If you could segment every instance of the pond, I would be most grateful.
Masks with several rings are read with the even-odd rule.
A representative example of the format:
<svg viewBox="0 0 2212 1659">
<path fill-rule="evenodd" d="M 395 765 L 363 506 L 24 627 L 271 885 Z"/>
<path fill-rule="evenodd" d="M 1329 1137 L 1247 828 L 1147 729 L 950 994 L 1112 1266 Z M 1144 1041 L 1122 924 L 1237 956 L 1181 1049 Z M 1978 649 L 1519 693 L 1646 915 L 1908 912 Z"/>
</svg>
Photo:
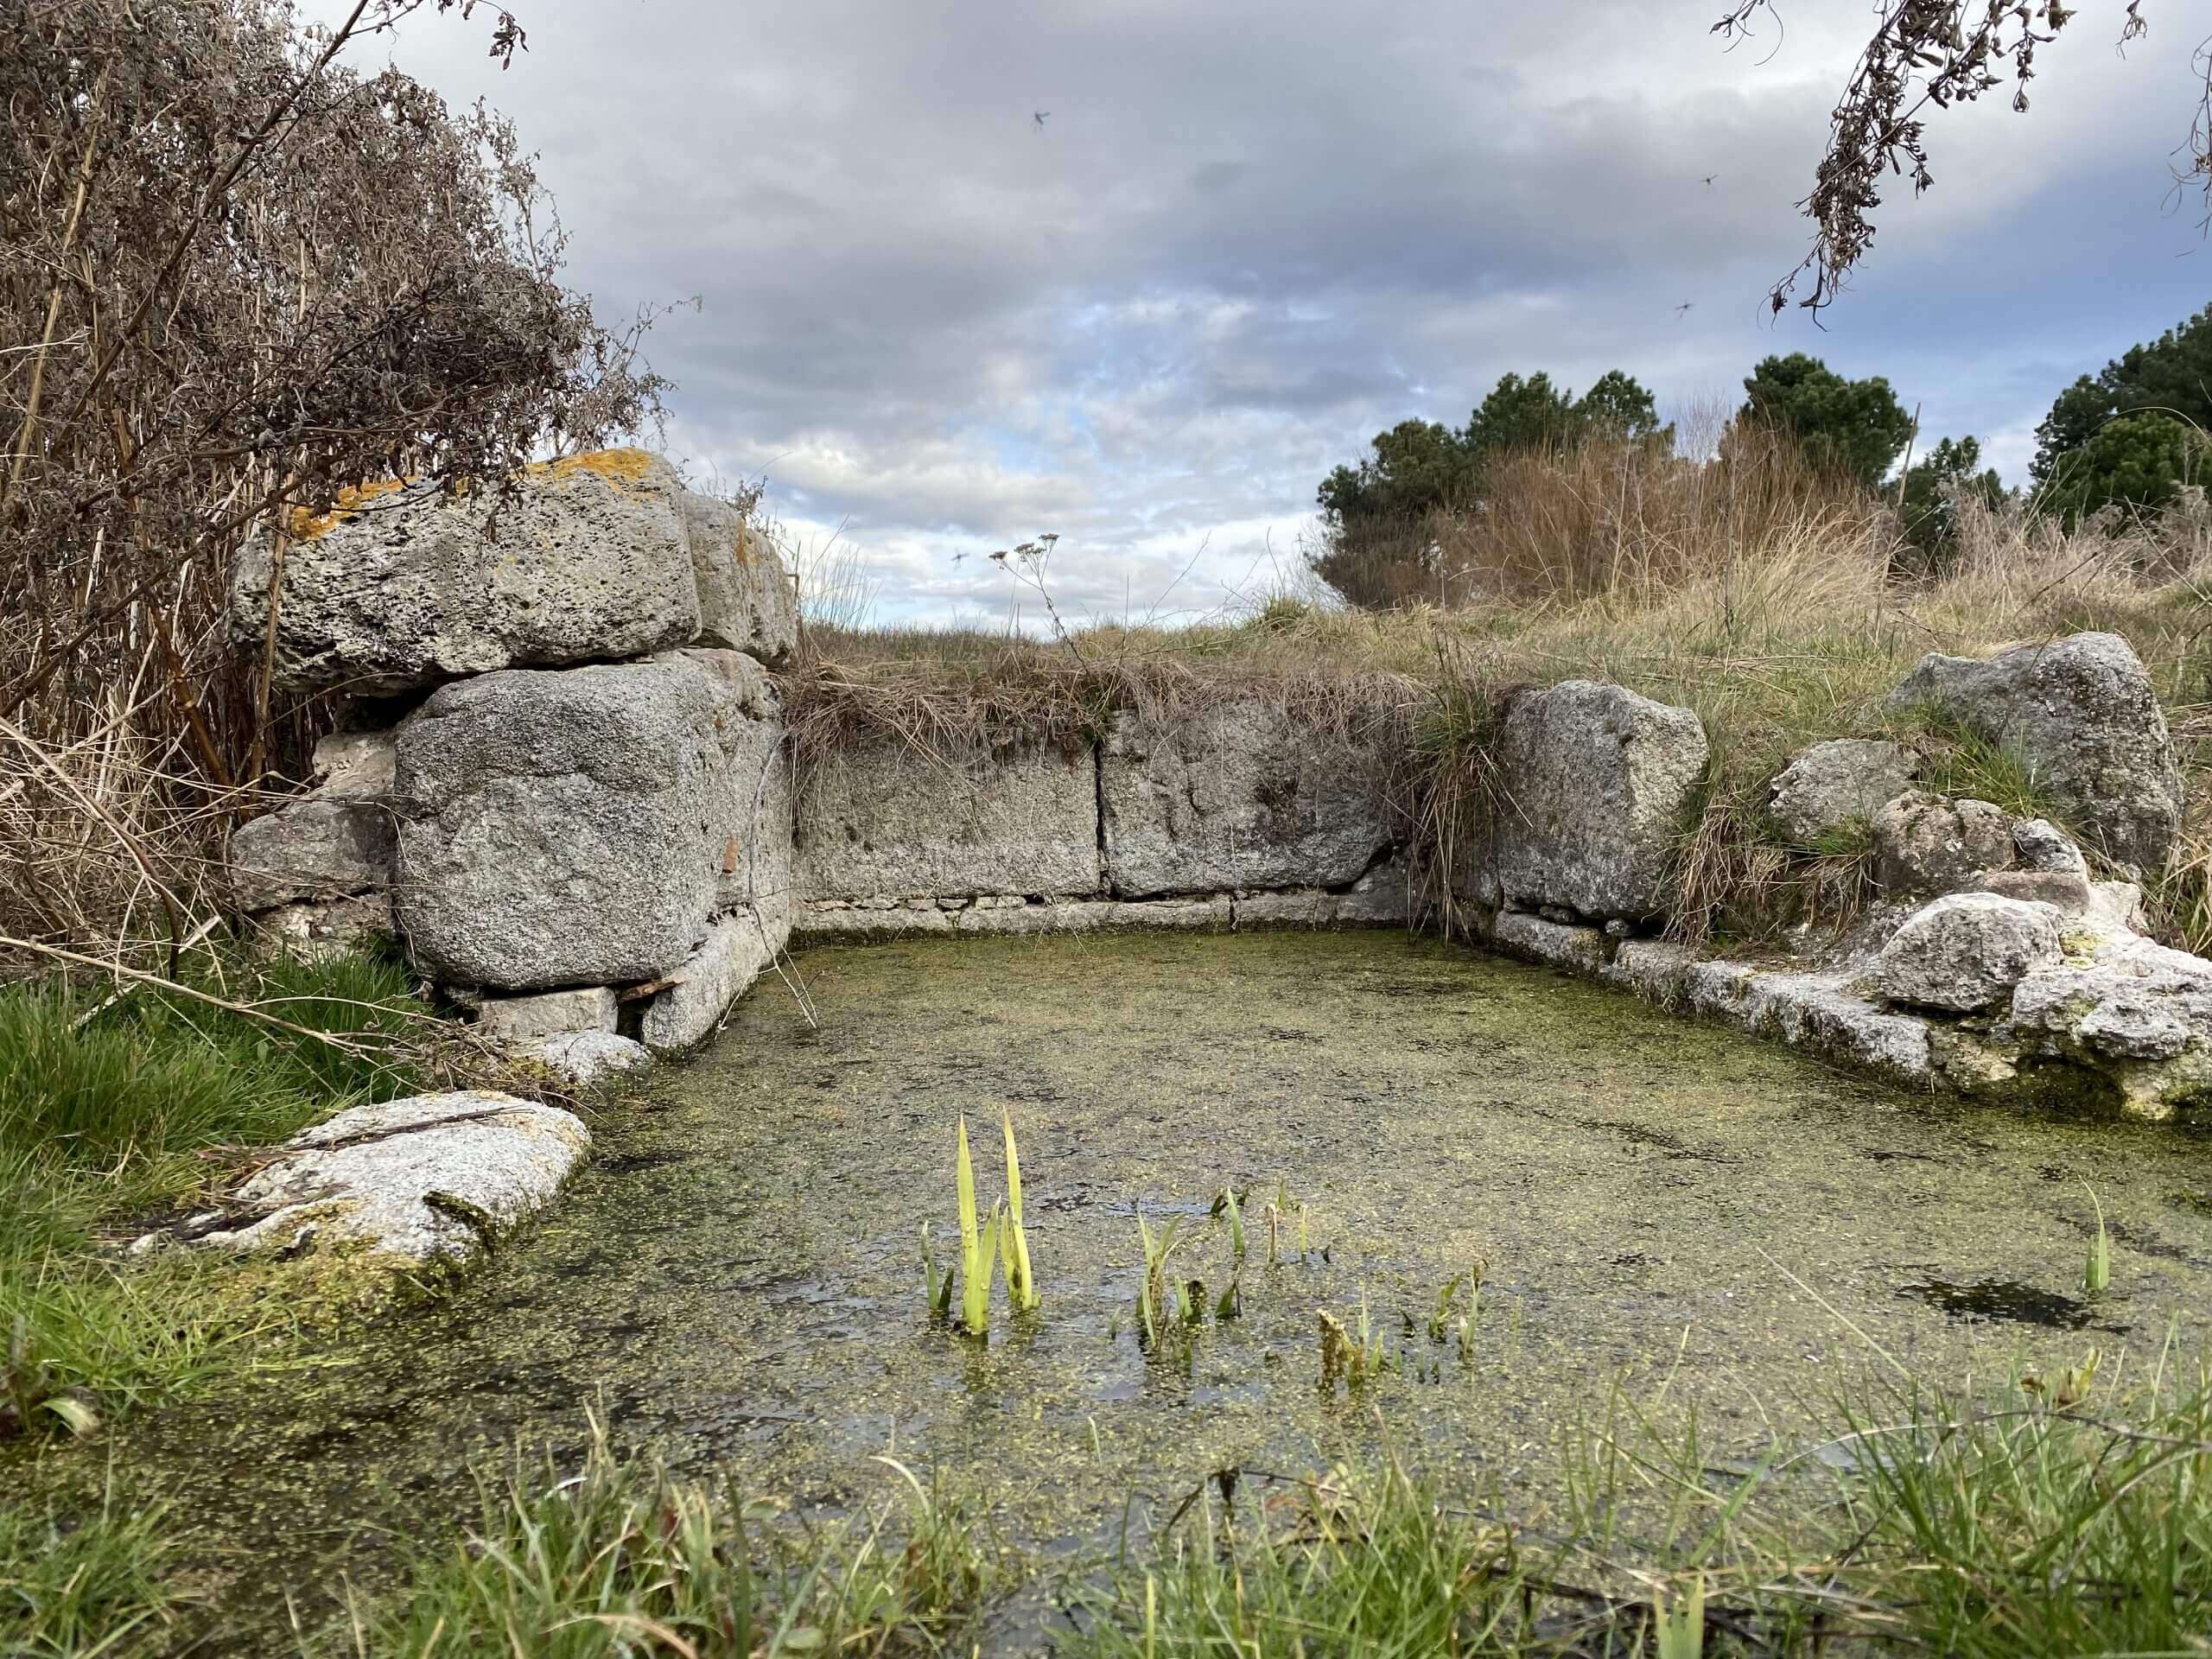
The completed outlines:
<svg viewBox="0 0 2212 1659">
<path fill-rule="evenodd" d="M 817 1025 L 772 978 L 753 989 L 713 1048 L 598 1124 L 599 1157 L 558 1207 L 441 1303 L 396 1313 L 321 1364 L 143 1420 L 122 1452 L 175 1493 L 213 1548 L 233 1630 L 275 1618 L 288 1590 L 312 1617 L 350 1573 L 376 1578 L 372 1523 L 423 1525 L 468 1510 L 467 1454 L 519 1441 L 569 1456 L 597 1408 L 622 1443 L 659 1442 L 683 1469 L 732 1468 L 748 1489 L 833 1510 L 888 1493 L 884 1452 L 983 1506 L 1010 1546 L 1047 1558 L 1100 1547 L 1171 1509 L 1217 1467 L 1306 1471 L 1389 1444 L 1514 1506 L 1541 1504 L 1559 1480 L 1560 1430 L 1600 1411 L 1617 1381 L 1669 1412 L 1696 1409 L 1719 1455 L 1744 1456 L 1819 1414 L 1847 1382 L 1895 1365 L 1945 1384 L 2103 1350 L 2154 1354 L 2172 1325 L 2193 1354 L 2212 1319 L 2212 1160 L 2202 1141 L 2171 1128 L 2027 1118 L 1895 1091 L 1548 972 L 1391 932 L 946 941 L 822 950 L 798 959 Z M 1003 1191 L 1001 1110 L 1018 1134 L 1040 1310 L 974 1343 L 926 1321 L 918 1237 L 932 1223 L 940 1263 L 955 1254 L 954 1124 L 967 1114 L 985 1204 Z M 1185 1217 L 1174 1277 L 1204 1280 L 1210 1308 L 1236 1276 L 1241 1313 L 1149 1355 L 1138 1341 L 1139 1206 L 1154 1230 Z M 1402 1367 L 1356 1400 L 1318 1391 L 1319 1313 L 1357 1329 L 1367 1322 Z M 1426 1328 L 1447 1282 L 1480 1269 L 1480 1305 L 1466 1348 Z M 2112 1291 L 2081 1296 L 2093 1189 L 2113 1231 Z M 1249 1249 L 1240 1272 L 1211 1205 L 1224 1186 L 1244 1192 Z M 1294 1218 L 1281 1228 L 1273 1262 L 1262 1212 L 1281 1189 Z"/>
</svg>

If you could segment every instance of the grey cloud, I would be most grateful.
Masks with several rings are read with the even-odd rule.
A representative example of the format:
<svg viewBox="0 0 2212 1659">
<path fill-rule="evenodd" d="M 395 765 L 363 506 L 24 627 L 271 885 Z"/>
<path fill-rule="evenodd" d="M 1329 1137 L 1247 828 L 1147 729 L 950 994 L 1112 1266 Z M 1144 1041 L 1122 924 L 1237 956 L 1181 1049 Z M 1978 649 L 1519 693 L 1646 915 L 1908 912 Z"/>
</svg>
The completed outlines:
<svg viewBox="0 0 2212 1659">
<path fill-rule="evenodd" d="M 1004 579 L 973 556 L 1048 527 L 1064 531 L 1063 576 L 1083 606 L 1141 605 L 1210 535 L 1209 552 L 1185 583 L 1200 608 L 1295 539 L 1320 474 L 1408 413 L 1459 421 L 1501 372 L 1543 370 L 1577 385 L 1618 365 L 1672 399 L 1729 395 L 1758 355 L 1806 348 L 1925 400 L 1930 430 L 2020 431 L 2066 379 L 2196 308 L 2202 268 L 2164 257 L 2194 244 L 2145 201 L 2186 100 L 2164 107 L 2090 39 L 2049 53 L 2031 118 L 1980 111 L 1937 130 L 1939 192 L 1886 207 L 1877 257 L 1824 334 L 1759 302 L 1805 245 L 1796 213 L 1859 16 L 1796 16 L 1781 54 L 1722 54 L 1706 35 L 1714 0 L 1593 0 L 1568 8 L 1349 8 L 1317 0 L 1077 0 L 1043 8 L 827 0 L 734 9 L 702 0 L 534 0 L 530 56 L 504 77 L 482 63 L 480 20 L 413 18 L 393 48 L 398 60 L 457 99 L 489 93 L 539 149 L 574 236 L 574 275 L 613 311 L 697 292 L 703 313 L 671 317 L 654 338 L 655 361 L 678 381 L 677 442 L 728 473 L 766 469 L 794 521 L 844 536 L 881 569 L 887 612 L 1002 610 Z"/>
</svg>

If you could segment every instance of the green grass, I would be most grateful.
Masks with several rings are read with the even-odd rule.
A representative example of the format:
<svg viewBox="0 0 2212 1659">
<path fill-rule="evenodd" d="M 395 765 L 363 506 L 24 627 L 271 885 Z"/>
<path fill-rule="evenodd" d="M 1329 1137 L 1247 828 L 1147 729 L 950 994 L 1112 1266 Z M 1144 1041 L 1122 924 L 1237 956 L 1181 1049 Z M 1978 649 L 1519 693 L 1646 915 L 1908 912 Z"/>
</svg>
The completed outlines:
<svg viewBox="0 0 2212 1659">
<path fill-rule="evenodd" d="M 404 970 L 387 961 L 345 955 L 315 963 L 199 958 L 181 982 L 203 998 L 164 986 L 140 986 L 106 1007 L 109 987 L 45 981 L 0 987 L 0 1435 L 85 1427 L 120 1410 L 182 1392 L 251 1353 L 253 1338 L 289 1320 L 225 1264 L 168 1260 L 124 1268 L 105 1244 L 135 1219 L 194 1202 L 216 1186 L 241 1150 L 270 1143 L 348 1104 L 405 1094 L 422 1082 L 412 1057 L 424 1007 L 410 996 Z M 295 1032 L 209 1002 L 204 995 L 256 1008 L 299 1028 Z"/>
<path fill-rule="evenodd" d="M 97 1509 L 86 1513 L 59 1503 L 0 1504 L 0 1654 L 13 1659 L 91 1659 L 146 1650 L 149 1638 L 168 1622 L 180 1599 L 166 1579 L 171 1552 L 166 1532 L 171 1517 L 158 1503 L 131 1503 L 120 1500 L 111 1485 Z"/>
<path fill-rule="evenodd" d="M 1986 1399 L 1912 1389 L 1865 1392 L 1837 1408 L 1837 1433 L 1818 1446 L 1731 1476 L 1700 1453 L 1694 1425 L 1663 1435 L 1619 1399 L 1606 1420 L 1574 1432 L 1569 1492 L 1541 1526 L 1509 1523 L 1491 1504 L 1390 1465 L 1377 1475 L 1339 1469 L 1300 1481 L 1216 1477 L 1149 1560 L 1132 1560 L 1080 1595 L 1082 1633 L 1065 1649 L 1090 1659 L 1324 1659 L 1385 1656 L 1675 1653 L 1934 1652 L 1968 1659 L 2212 1651 L 2212 1401 L 2202 1375 L 2090 1396 L 2094 1356 L 2058 1377 L 2021 1376 Z"/>
<path fill-rule="evenodd" d="M 866 1516 L 817 1532 L 748 1503 L 734 1488 L 677 1478 L 654 1456 L 618 1454 L 596 1420 L 580 1468 L 571 1472 L 552 1463 L 476 1468 L 477 1516 L 460 1540 L 414 1558 L 406 1589 L 384 1603 L 356 1603 L 345 1629 L 329 1634 L 315 1650 L 367 1659 L 426 1659 L 437 1655 L 512 1654 L 534 1659 L 597 1659 L 653 1653 L 716 1659 L 802 1654 L 887 1655 L 945 1651 L 992 1588 L 991 1558 L 959 1509 L 934 1497 L 905 1468 L 885 1459 L 896 1495 Z"/>
</svg>

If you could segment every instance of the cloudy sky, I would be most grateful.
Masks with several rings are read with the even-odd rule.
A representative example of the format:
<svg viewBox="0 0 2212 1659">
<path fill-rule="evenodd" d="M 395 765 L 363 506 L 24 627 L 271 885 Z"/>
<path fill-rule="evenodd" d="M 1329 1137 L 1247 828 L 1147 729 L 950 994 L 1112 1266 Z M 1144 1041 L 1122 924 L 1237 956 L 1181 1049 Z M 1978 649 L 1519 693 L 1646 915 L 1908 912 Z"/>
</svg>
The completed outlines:
<svg viewBox="0 0 2212 1659">
<path fill-rule="evenodd" d="M 2149 40 L 2115 54 L 2119 0 L 2091 0 L 2044 60 L 2027 117 L 1992 103 L 1943 118 L 1932 132 L 1936 190 L 1887 203 L 1874 256 L 1820 332 L 1802 313 L 1766 315 L 1765 289 L 1804 251 L 1803 196 L 1834 97 L 1868 27 L 1865 0 L 1783 0 L 1784 24 L 1731 54 L 1707 32 L 1720 0 L 513 0 L 530 48 L 505 74 L 484 59 L 487 22 L 417 17 L 359 54 L 390 57 L 459 103 L 485 94 L 517 120 L 574 234 L 571 276 L 608 317 L 696 295 L 652 336 L 652 360 L 678 383 L 668 448 L 699 476 L 766 476 L 769 504 L 798 545 L 864 581 L 876 621 L 1006 619 L 1010 583 L 985 555 L 1046 530 L 1060 533 L 1052 582 L 1064 609 L 1100 617 L 1202 614 L 1290 575 L 1319 479 L 1382 428 L 1413 414 L 1459 423 L 1501 372 L 1544 371 L 1577 388 L 1618 365 L 1678 408 L 1728 399 L 1759 356 L 1806 349 L 1849 374 L 1885 374 L 1934 435 L 1975 433 L 2011 480 L 2024 478 L 2034 427 L 2063 384 L 2212 301 L 2212 257 L 2169 170 L 2194 104 L 2189 48 L 2212 27 L 2209 0 L 2155 0 Z"/>
</svg>

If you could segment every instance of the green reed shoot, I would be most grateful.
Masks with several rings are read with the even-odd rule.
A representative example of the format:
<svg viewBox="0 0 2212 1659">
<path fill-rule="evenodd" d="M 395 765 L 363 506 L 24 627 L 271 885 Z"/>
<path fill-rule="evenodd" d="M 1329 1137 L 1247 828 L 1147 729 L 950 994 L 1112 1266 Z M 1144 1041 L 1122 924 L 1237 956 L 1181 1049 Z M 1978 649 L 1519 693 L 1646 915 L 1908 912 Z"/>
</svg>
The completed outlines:
<svg viewBox="0 0 2212 1659">
<path fill-rule="evenodd" d="M 2088 1246 L 2082 1285 L 2086 1293 L 2093 1295 L 2103 1294 L 2110 1286 L 2111 1267 L 2109 1238 L 2101 1206 L 2093 1188 L 2085 1181 L 2083 1185 L 2091 1198 L 2095 1214 L 2095 1231 Z"/>
<path fill-rule="evenodd" d="M 1215 1214 L 1225 1214 L 1230 1224 L 1233 1262 L 1241 1267 L 1247 1253 L 1248 1243 L 1240 1205 L 1234 1189 L 1224 1187 L 1212 1207 Z"/>
<path fill-rule="evenodd" d="M 1179 1285 L 1170 1286 L 1166 1267 L 1184 1218 L 1174 1216 L 1157 1236 L 1152 1231 L 1138 1206 L 1137 1218 L 1147 1263 L 1140 1284 L 1138 1306 L 1140 1335 L 1147 1349 L 1159 1344 L 1171 1317 L 1179 1324 L 1187 1316 L 1185 1287 Z"/>
<path fill-rule="evenodd" d="M 971 1336 L 987 1336 L 990 1292 L 997 1268 L 998 1236 L 1002 1217 L 1001 1206 L 994 1205 L 987 1230 L 979 1223 L 973 1170 L 963 1114 L 958 1123 L 956 1182 L 962 1243 L 963 1312 L 964 1326 Z"/>
<path fill-rule="evenodd" d="M 955 1275 L 950 1266 L 940 1275 L 934 1256 L 931 1224 L 925 1219 L 921 1225 L 921 1255 L 925 1283 L 925 1306 L 930 1317 L 940 1320 L 949 1319 Z"/>
<path fill-rule="evenodd" d="M 1033 1278 L 1022 1213 L 1022 1191 L 1019 1160 L 1009 1111 L 1002 1107 L 1002 1122 L 1007 1179 L 1006 1269 L 1010 1306 L 1016 1311 L 1033 1310 L 1040 1300 Z"/>
<path fill-rule="evenodd" d="M 1694 1577 L 1688 1589 L 1677 1594 L 1658 1593 L 1653 1600 L 1656 1619 L 1654 1633 L 1656 1659 L 1702 1659 L 1706 1630 L 1704 1582 L 1701 1577 Z"/>
</svg>

